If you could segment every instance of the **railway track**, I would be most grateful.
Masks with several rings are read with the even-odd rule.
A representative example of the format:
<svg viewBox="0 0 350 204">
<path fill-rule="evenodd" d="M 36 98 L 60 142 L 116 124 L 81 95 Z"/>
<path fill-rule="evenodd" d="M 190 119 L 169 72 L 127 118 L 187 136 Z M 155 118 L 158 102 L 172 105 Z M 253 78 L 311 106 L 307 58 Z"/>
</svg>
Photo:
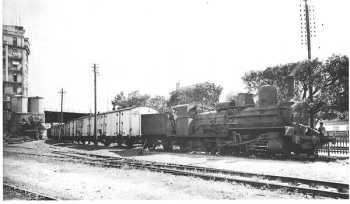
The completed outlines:
<svg viewBox="0 0 350 204">
<path fill-rule="evenodd" d="M 26 198 L 24 199 L 33 200 L 59 200 L 59 199 L 52 196 L 42 194 L 42 193 L 35 192 L 31 190 L 26 189 L 22 187 L 19 187 L 15 185 L 8 183 L 3 182 L 3 191 L 9 193 L 14 193 L 18 194 L 14 197 Z"/>
<path fill-rule="evenodd" d="M 51 155 L 41 155 L 29 154 L 33 156 L 39 156 L 52 157 L 59 160 L 77 161 L 81 163 L 97 166 L 101 166 L 111 168 L 117 168 L 128 167 L 138 169 L 146 169 L 152 171 L 166 173 L 174 175 L 194 177 L 209 180 L 236 183 L 238 183 L 255 187 L 260 188 L 272 189 L 276 190 L 280 189 L 289 192 L 297 192 L 314 197 L 319 196 L 333 198 L 349 199 L 349 186 L 348 184 L 306 179 L 271 175 L 258 174 L 243 172 L 195 166 L 191 165 L 186 165 L 167 163 L 143 161 L 132 159 L 100 155 L 70 151 L 52 151 L 57 156 Z"/>
<path fill-rule="evenodd" d="M 176 175 L 196 177 L 208 180 L 241 183 L 256 187 L 263 187 L 271 189 L 283 189 L 289 192 L 298 192 L 314 196 L 320 196 L 336 198 L 349 198 L 349 186 L 348 184 L 306 179 L 291 177 L 268 175 L 243 172 L 219 169 L 189 165 L 143 161 L 131 159 L 111 157 L 112 156 L 105 156 L 93 154 L 81 153 L 74 152 L 73 154 L 77 154 L 83 156 L 89 157 L 100 159 L 108 163 L 107 167 L 110 165 L 115 165 L 126 164 L 133 168 L 144 169 Z M 78 158 L 74 155 L 69 155 L 70 157 Z"/>
</svg>

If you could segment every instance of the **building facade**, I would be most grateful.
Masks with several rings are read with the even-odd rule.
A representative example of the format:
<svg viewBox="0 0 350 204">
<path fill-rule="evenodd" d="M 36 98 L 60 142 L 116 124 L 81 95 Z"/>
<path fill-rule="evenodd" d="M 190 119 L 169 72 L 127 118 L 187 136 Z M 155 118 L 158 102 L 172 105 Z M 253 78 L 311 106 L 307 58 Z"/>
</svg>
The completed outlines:
<svg viewBox="0 0 350 204">
<path fill-rule="evenodd" d="M 30 48 L 29 39 L 24 36 L 25 32 L 24 28 L 21 26 L 7 25 L 3 25 L 3 120 L 4 134 L 15 135 L 23 134 L 27 135 L 31 132 L 37 133 L 45 119 L 43 104 L 43 97 L 28 97 L 28 92 L 29 84 L 28 75 Z"/>
<path fill-rule="evenodd" d="M 30 53 L 30 47 L 29 40 L 24 35 L 25 31 L 22 26 L 3 25 L 3 98 L 4 102 L 9 102 L 11 97 L 15 95 L 21 95 L 27 97 L 28 95 L 28 57 Z"/>
</svg>

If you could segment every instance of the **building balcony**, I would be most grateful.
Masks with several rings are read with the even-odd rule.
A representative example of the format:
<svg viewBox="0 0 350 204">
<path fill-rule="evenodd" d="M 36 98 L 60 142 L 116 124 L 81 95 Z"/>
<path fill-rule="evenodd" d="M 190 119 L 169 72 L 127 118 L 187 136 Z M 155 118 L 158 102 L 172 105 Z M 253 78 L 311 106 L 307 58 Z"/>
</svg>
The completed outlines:
<svg viewBox="0 0 350 204">
<path fill-rule="evenodd" d="M 23 68 L 11 67 L 7 70 L 10 72 L 22 73 L 23 69 L 22 71 Z"/>
<path fill-rule="evenodd" d="M 23 46 L 15 45 L 11 42 L 5 42 L 4 45 L 5 45 L 5 43 L 9 46 L 9 48 L 22 49 L 22 50 L 25 49 L 29 55 L 30 53 L 30 47 L 29 43 L 25 43 Z"/>
<path fill-rule="evenodd" d="M 12 58 L 16 58 L 19 59 L 23 57 L 24 55 L 23 56 L 23 51 L 24 47 L 9 47 L 8 52 L 8 56 Z"/>
<path fill-rule="evenodd" d="M 16 54 L 9 54 L 8 57 L 10 59 L 21 60 L 22 58 L 22 54 L 18 54 L 20 53 Z"/>
<path fill-rule="evenodd" d="M 20 86 L 24 83 L 20 82 L 6 81 L 5 81 L 3 81 L 5 87 L 6 86 Z"/>
</svg>

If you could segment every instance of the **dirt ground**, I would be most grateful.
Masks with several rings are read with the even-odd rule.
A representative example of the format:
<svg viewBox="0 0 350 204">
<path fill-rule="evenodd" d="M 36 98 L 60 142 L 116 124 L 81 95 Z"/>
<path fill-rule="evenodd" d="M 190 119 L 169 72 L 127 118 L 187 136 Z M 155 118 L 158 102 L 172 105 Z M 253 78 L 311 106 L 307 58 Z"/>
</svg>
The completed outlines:
<svg viewBox="0 0 350 204">
<path fill-rule="evenodd" d="M 134 157 L 141 160 L 156 161 L 161 161 L 163 162 L 170 161 L 174 163 L 191 164 L 200 166 L 224 169 L 239 171 L 285 176 L 298 177 L 303 178 L 323 180 L 337 182 L 342 182 L 349 183 L 349 160 L 342 160 L 331 162 L 317 161 L 313 162 L 309 161 L 287 161 L 263 159 L 247 158 L 227 157 L 207 156 L 195 155 L 173 154 L 163 154 L 142 156 Z"/>
<path fill-rule="evenodd" d="M 134 150 L 119 149 L 114 147 L 110 148 L 78 145 L 74 144 L 51 144 L 44 141 L 34 141 L 18 144 L 4 145 L 4 180 L 26 186 L 39 192 L 43 192 L 63 198 L 84 200 L 107 199 L 300 199 L 306 196 L 298 194 L 290 194 L 280 191 L 261 190 L 237 184 L 232 184 L 221 182 L 205 181 L 200 179 L 159 173 L 144 170 L 126 169 L 111 169 L 57 161 L 49 159 L 15 155 L 6 153 L 6 150 L 11 151 L 42 153 L 46 154 L 56 150 L 73 150 L 105 155 L 120 156 L 131 158 L 156 161 L 189 164 L 222 168 L 240 171 L 246 171 L 291 176 L 296 176 L 344 182 L 348 182 L 348 160 L 337 162 L 307 162 L 285 161 L 268 160 L 241 158 L 169 153 L 152 153 L 138 156 Z"/>
<path fill-rule="evenodd" d="M 79 164 L 73 164 L 65 162 L 60 162 L 49 159 L 33 158 L 25 156 L 5 155 L 4 162 L 4 180 L 33 190 L 37 192 L 42 192 L 50 195 L 54 195 L 61 199 L 78 200 L 135 199 L 229 199 L 279 199 L 283 198 L 294 199 L 304 198 L 304 196 L 299 194 L 292 195 L 279 191 L 274 191 L 262 190 L 244 186 L 239 184 L 233 184 L 221 182 L 206 181 L 194 178 L 164 174 L 141 170 L 127 169 L 110 169 L 95 167 Z"/>
</svg>

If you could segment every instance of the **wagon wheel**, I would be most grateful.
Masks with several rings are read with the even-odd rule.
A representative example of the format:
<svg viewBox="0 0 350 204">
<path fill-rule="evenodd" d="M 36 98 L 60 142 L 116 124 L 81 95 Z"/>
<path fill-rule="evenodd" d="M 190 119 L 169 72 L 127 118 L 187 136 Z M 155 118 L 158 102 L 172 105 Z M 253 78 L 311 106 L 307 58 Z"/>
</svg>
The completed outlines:
<svg viewBox="0 0 350 204">
<path fill-rule="evenodd" d="M 111 143 L 111 141 L 109 139 L 105 138 L 103 141 L 103 143 L 107 148 Z"/>
<path fill-rule="evenodd" d="M 179 148 L 180 152 L 184 152 L 185 151 L 185 147 L 186 147 L 185 141 L 180 140 L 178 143 Z"/>
<path fill-rule="evenodd" d="M 118 147 L 121 147 L 123 142 L 122 143 L 122 138 L 119 136 L 117 136 L 116 142 Z"/>
<path fill-rule="evenodd" d="M 150 138 L 145 138 L 143 144 L 143 148 L 145 149 L 149 148 L 147 149 L 154 149 L 155 147 L 154 142 L 155 141 Z"/>
<path fill-rule="evenodd" d="M 127 139 L 126 144 L 128 149 L 131 149 L 133 147 L 133 143 L 132 139 L 128 138 L 130 139 Z"/>
<path fill-rule="evenodd" d="M 212 154 L 212 155 L 216 153 L 218 151 L 217 144 L 216 142 L 209 139 L 204 139 L 206 140 L 202 141 L 202 146 L 204 147 L 206 152 Z"/>
<path fill-rule="evenodd" d="M 173 144 L 172 146 L 172 142 L 169 138 L 165 138 L 163 139 L 162 140 L 162 144 L 164 151 L 168 152 L 171 151 L 172 151 L 173 147 L 172 149 Z"/>
<path fill-rule="evenodd" d="M 143 144 L 143 149 L 145 149 L 149 148 L 149 143 L 148 145 L 149 141 L 148 143 L 148 138 L 144 138 L 146 139 L 143 139 L 142 146 Z"/>
<path fill-rule="evenodd" d="M 218 148 L 214 145 L 213 145 L 210 150 L 211 155 L 215 155 L 216 153 L 217 151 L 218 153 Z"/>
<path fill-rule="evenodd" d="M 93 143 L 96 147 L 98 144 L 98 137 L 96 140 L 94 138 Z M 90 145 L 90 141 L 89 139 L 89 143 Z"/>
</svg>

